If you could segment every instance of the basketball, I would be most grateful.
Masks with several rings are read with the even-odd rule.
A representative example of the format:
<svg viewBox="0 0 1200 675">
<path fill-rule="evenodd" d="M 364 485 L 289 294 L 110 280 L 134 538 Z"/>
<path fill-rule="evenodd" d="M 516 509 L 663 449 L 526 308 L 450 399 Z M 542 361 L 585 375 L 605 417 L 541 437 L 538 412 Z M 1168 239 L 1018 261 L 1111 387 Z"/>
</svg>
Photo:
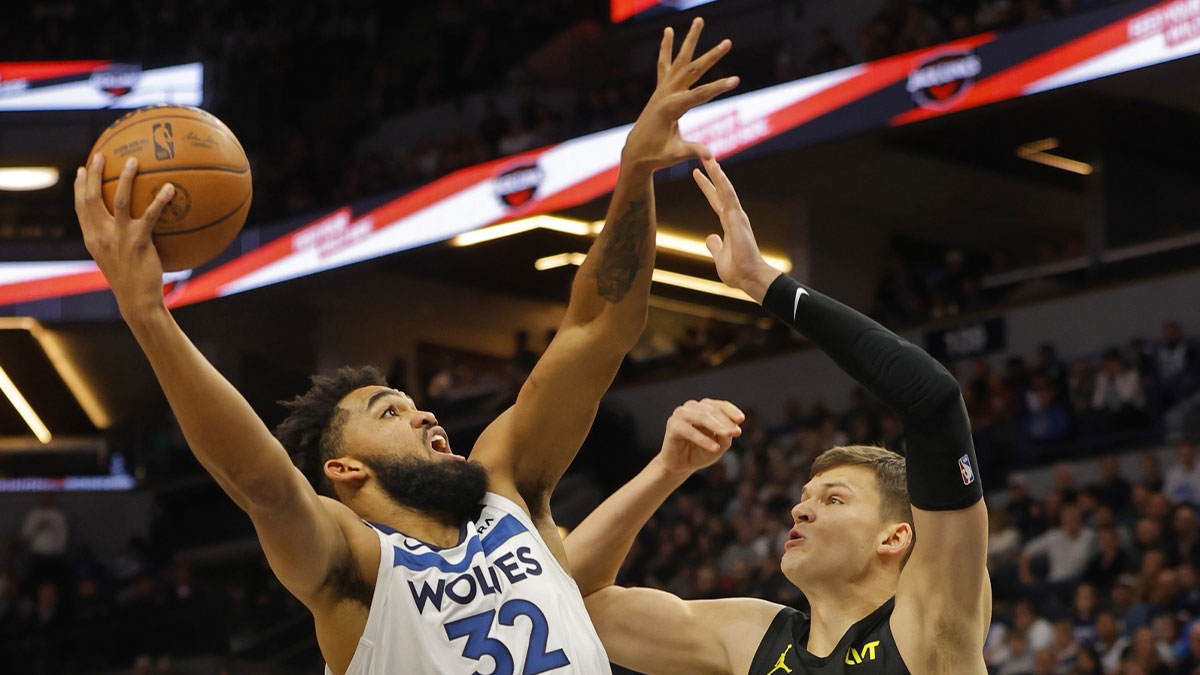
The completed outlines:
<svg viewBox="0 0 1200 675">
<path fill-rule="evenodd" d="M 240 143 L 229 128 L 215 116 L 199 108 L 177 105 L 155 105 L 137 109 L 118 119 L 103 132 L 88 157 L 101 152 L 105 157 L 102 190 L 104 201 L 111 213 L 120 172 L 128 158 L 137 157 L 139 164 L 131 195 L 131 216 L 140 218 L 159 190 L 168 183 L 174 185 L 176 194 L 163 211 L 152 235 L 165 272 L 194 268 L 215 258 L 233 241 L 244 223 L 251 205 L 252 183 L 248 159 Z"/>
</svg>

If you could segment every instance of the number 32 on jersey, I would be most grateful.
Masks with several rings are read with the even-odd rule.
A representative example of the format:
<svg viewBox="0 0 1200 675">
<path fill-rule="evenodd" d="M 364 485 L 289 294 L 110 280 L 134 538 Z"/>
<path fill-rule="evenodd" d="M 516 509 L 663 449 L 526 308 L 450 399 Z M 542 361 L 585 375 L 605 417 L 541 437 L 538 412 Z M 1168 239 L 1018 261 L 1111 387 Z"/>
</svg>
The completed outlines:
<svg viewBox="0 0 1200 675">
<path fill-rule="evenodd" d="M 491 657 L 495 665 L 490 675 L 515 675 L 512 653 L 507 645 L 489 634 L 495 621 L 504 626 L 514 626 L 519 617 L 526 617 L 532 623 L 523 669 L 520 675 L 535 675 L 553 670 L 571 664 L 562 649 L 547 652 L 546 647 L 548 628 L 546 617 L 536 605 L 524 599 L 511 599 L 500 606 L 499 611 L 491 610 L 453 621 L 444 625 L 445 632 L 451 641 L 466 637 L 462 652 L 463 657 L 478 661 L 485 656 Z"/>
</svg>

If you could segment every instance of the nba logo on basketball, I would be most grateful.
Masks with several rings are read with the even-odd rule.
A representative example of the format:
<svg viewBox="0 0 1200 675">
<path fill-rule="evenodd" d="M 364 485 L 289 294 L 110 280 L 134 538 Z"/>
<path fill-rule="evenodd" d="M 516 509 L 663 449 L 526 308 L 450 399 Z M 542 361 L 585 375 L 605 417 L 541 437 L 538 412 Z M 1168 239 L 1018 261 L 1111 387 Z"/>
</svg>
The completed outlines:
<svg viewBox="0 0 1200 675">
<path fill-rule="evenodd" d="M 964 485 L 969 485 L 974 482 L 975 478 L 968 454 L 958 458 L 958 465 Z"/>
<path fill-rule="evenodd" d="M 152 127 L 152 136 L 155 158 L 159 160 L 168 160 L 174 158 L 175 154 L 175 149 L 173 141 L 173 132 L 171 123 L 155 123 Z"/>
<path fill-rule="evenodd" d="M 982 65 L 978 56 L 972 51 L 960 51 L 948 53 L 941 53 L 921 63 L 910 73 L 906 88 L 913 98 L 915 104 L 924 108 L 945 109 L 955 104 L 972 88 L 976 78 L 982 72 Z"/>
<path fill-rule="evenodd" d="M 544 172 L 537 163 L 517 166 L 504 171 L 496 176 L 494 183 L 495 194 L 509 207 L 518 207 L 528 202 L 536 192 L 544 176 Z"/>
</svg>

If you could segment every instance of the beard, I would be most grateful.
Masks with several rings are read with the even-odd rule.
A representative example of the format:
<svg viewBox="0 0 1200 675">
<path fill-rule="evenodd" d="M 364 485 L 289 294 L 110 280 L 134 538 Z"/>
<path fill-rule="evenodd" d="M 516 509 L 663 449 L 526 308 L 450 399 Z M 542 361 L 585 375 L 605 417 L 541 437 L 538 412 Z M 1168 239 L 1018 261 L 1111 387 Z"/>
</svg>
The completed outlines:
<svg viewBox="0 0 1200 675">
<path fill-rule="evenodd" d="M 484 466 L 469 462 L 427 460 L 415 457 L 398 458 L 386 457 L 362 458 L 363 463 L 370 467 L 381 487 L 395 500 L 402 505 L 459 523 L 475 513 L 488 488 L 488 475 Z"/>
</svg>

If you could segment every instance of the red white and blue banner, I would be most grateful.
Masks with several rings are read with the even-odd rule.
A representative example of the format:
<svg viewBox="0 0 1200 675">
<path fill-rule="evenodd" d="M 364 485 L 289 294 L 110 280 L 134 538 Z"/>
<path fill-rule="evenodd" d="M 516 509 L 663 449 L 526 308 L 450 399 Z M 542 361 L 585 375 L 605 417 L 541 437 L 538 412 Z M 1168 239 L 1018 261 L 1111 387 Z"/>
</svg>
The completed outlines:
<svg viewBox="0 0 1200 675">
<path fill-rule="evenodd" d="M 989 33 L 712 102 L 686 114 L 679 124 L 684 137 L 707 144 L 720 158 L 772 141 L 801 144 L 888 126 L 897 126 L 1128 71 L 1200 53 L 1200 0 L 1130 2 L 1005 34 Z M 180 306 L 237 293 L 441 241 L 490 224 L 575 206 L 610 192 L 615 186 L 620 150 L 629 128 L 625 126 L 464 169 L 361 214 L 345 206 L 236 258 L 174 282 L 167 295 L 170 306 Z M 0 305 L 92 291 L 105 286 L 93 264 L 81 263 L 0 263 Z"/>
<path fill-rule="evenodd" d="M 203 67 L 200 62 L 145 70 L 141 65 L 98 60 L 86 61 L 14 62 L 0 62 L 0 111 L 98 110 L 111 108 L 130 109 L 146 105 L 168 103 L 199 106 L 203 99 Z"/>
</svg>

